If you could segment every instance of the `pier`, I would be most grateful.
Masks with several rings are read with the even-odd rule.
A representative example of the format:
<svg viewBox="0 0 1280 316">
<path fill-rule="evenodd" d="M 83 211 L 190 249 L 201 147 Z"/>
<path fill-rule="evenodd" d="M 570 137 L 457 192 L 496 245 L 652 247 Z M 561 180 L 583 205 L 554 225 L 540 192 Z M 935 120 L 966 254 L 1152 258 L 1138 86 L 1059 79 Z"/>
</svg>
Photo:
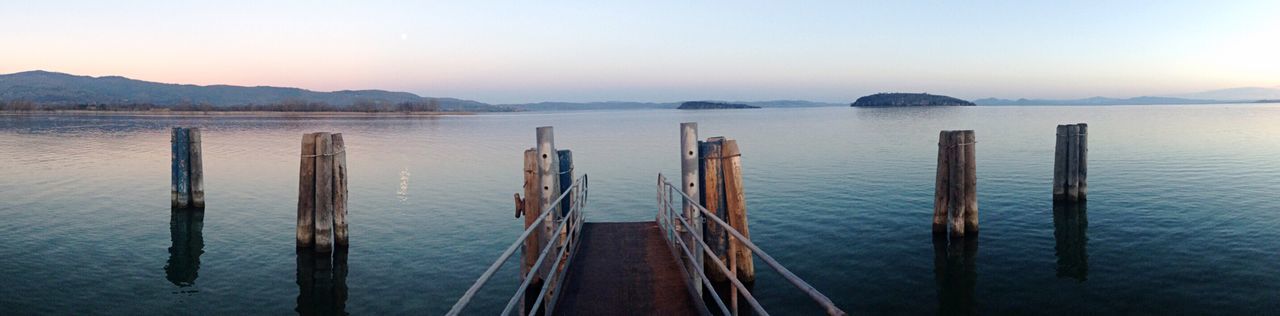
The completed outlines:
<svg viewBox="0 0 1280 316">
<path fill-rule="evenodd" d="M 518 251 L 523 251 L 520 261 L 521 284 L 513 291 L 501 315 L 739 315 L 739 306 L 749 307 L 751 314 L 769 315 L 747 287 L 755 278 L 753 259 L 761 261 L 830 315 L 846 315 L 831 300 L 775 260 L 751 241 L 746 228 L 747 214 L 742 192 L 741 163 L 737 142 L 724 136 L 698 140 L 696 123 L 683 123 L 681 129 L 682 185 L 675 185 L 658 173 L 655 220 L 640 222 L 587 222 L 589 179 L 585 173 L 573 179 L 573 152 L 556 148 L 551 127 L 538 127 L 536 146 L 524 151 L 524 197 L 515 194 L 516 217 L 524 217 L 524 231 L 455 303 L 448 315 L 461 315 L 477 294 Z M 717 286 L 728 288 L 727 295 L 714 290 Z"/>
</svg>

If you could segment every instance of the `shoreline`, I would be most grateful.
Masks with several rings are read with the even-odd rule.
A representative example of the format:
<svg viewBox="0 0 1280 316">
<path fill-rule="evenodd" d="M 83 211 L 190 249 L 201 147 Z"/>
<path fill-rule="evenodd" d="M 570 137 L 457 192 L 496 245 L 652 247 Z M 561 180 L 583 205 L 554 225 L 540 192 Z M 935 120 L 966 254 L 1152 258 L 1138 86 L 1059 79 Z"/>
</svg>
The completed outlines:
<svg viewBox="0 0 1280 316">
<path fill-rule="evenodd" d="M 42 111 L 0 111 L 0 116 L 26 116 L 39 115 L 58 116 L 62 115 L 71 116 L 152 116 L 156 117 L 199 116 L 213 117 L 228 116 L 282 117 L 331 117 L 335 118 L 348 117 L 432 117 L 443 116 L 476 115 L 476 112 L 354 112 L 332 111 L 302 112 L 272 111 L 111 111 L 89 110 L 58 110 Z"/>
</svg>

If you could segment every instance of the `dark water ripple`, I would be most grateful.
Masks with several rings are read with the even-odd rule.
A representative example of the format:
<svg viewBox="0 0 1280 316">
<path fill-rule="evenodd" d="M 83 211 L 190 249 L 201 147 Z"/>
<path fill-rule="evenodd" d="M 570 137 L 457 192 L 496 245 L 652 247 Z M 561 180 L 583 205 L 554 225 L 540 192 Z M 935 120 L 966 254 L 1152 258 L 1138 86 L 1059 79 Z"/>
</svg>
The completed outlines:
<svg viewBox="0 0 1280 316">
<path fill-rule="evenodd" d="M 510 195 L 520 189 L 520 151 L 533 145 L 534 126 L 556 125 L 557 144 L 574 150 L 578 170 L 592 175 L 589 221 L 652 220 L 656 173 L 678 174 L 678 122 L 698 121 L 703 137 L 721 135 L 737 138 L 743 149 L 744 174 L 753 240 L 848 311 L 866 314 L 1272 314 L 1280 305 L 1280 208 L 1274 197 L 1280 190 L 1280 107 L 1241 105 L 1151 107 L 1002 107 L 867 109 L 836 108 L 741 111 L 650 111 L 535 113 L 402 119 L 0 116 L 0 307 L 13 314 L 291 314 L 299 307 L 298 265 L 293 243 L 299 134 L 319 130 L 344 132 L 349 148 L 352 247 L 348 255 L 344 312 L 355 314 L 441 314 L 519 233 L 522 221 L 512 217 Z M 937 254 L 929 231 L 938 130 L 976 129 L 982 233 L 976 242 Z M 197 245 L 185 247 L 168 208 L 168 128 L 177 125 L 204 127 L 207 200 Z M 1090 200 L 1083 211 L 1057 210 L 1049 199 L 1055 124 L 1090 122 Z M 776 314 L 813 314 L 807 299 L 758 262 L 757 297 Z M 476 314 L 495 313 L 516 284 L 513 264 L 477 297 Z"/>
</svg>

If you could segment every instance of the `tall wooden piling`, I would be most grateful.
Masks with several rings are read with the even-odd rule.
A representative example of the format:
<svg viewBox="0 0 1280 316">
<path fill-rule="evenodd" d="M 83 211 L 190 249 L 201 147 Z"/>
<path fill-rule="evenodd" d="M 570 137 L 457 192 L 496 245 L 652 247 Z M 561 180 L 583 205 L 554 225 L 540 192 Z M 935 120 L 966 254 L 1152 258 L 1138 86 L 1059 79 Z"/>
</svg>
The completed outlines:
<svg viewBox="0 0 1280 316">
<path fill-rule="evenodd" d="M 544 248 L 552 236 L 560 233 L 555 225 L 562 215 L 556 200 L 560 194 L 558 154 L 554 144 L 554 135 L 553 128 L 549 126 L 536 128 L 537 156 L 539 171 L 541 205 L 539 207 L 546 211 L 552 212 L 543 223 L 545 230 L 540 243 Z M 544 264 L 540 269 L 540 274 L 547 275 L 550 270 L 551 264 Z M 557 243 L 563 245 L 563 238 Z M 554 248 L 551 253 L 558 253 Z"/>
<path fill-rule="evenodd" d="M 949 212 L 951 224 L 950 236 L 955 237 L 963 237 L 965 234 L 964 217 L 965 218 L 966 205 L 963 200 L 966 193 L 965 182 L 964 180 L 967 176 L 965 166 L 967 165 L 965 161 L 967 157 L 963 154 L 964 142 L 963 133 L 960 131 L 954 131 L 950 134 L 952 145 L 949 149 L 953 159 L 949 160 L 949 169 L 950 173 L 949 182 L 949 197 L 951 201 L 949 205 Z"/>
<path fill-rule="evenodd" d="M 541 180 L 538 175 L 539 169 L 536 149 L 531 148 L 524 151 L 524 162 L 523 166 L 524 178 L 524 183 L 523 187 L 524 197 L 521 201 L 524 220 L 524 228 L 540 224 L 534 221 L 541 215 Z M 544 241 L 544 230 L 535 229 L 530 237 L 524 241 L 523 253 L 522 276 L 526 275 L 529 270 L 535 263 Z M 540 280 L 540 275 L 534 274 L 535 283 Z"/>
<path fill-rule="evenodd" d="M 702 235 L 701 222 L 701 216 L 693 203 L 698 203 L 700 199 L 699 176 L 699 155 L 697 128 L 697 122 L 686 122 L 680 124 L 681 134 L 681 145 L 682 191 L 691 199 L 684 199 L 684 215 L 692 227 L 686 227 L 684 243 L 689 246 L 692 254 L 702 254 L 701 246 L 695 241 L 694 236 Z M 703 266 L 701 255 L 697 255 L 691 259 L 694 263 L 686 269 L 692 271 Z M 702 294 L 702 281 L 694 274 L 692 282 L 697 293 Z"/>
<path fill-rule="evenodd" d="M 725 208 L 725 197 L 722 164 L 722 151 L 723 137 L 713 137 L 704 142 L 700 142 L 700 147 L 702 162 L 702 190 L 703 206 L 715 216 L 727 222 L 727 212 Z M 708 220 L 703 226 L 703 237 L 711 252 L 722 262 L 727 262 L 728 245 L 727 234 L 725 228 Z M 726 275 L 712 262 L 704 259 L 704 270 L 706 274 L 712 281 L 721 282 L 727 281 Z"/>
<path fill-rule="evenodd" d="M 1057 143 L 1055 149 L 1055 161 L 1053 191 L 1053 197 L 1055 201 L 1062 201 L 1071 202 L 1087 200 L 1087 124 L 1081 123 L 1077 124 L 1059 125 L 1057 129 Z"/>
<path fill-rule="evenodd" d="M 1078 200 L 1082 201 L 1087 200 L 1087 164 L 1088 148 L 1087 144 L 1088 132 L 1088 127 L 1086 123 L 1078 123 L 1078 162 L 1077 186 L 1078 188 Z"/>
<path fill-rule="evenodd" d="M 728 222 L 731 226 L 745 237 L 750 238 L 747 211 L 743 186 L 740 152 L 738 145 L 734 139 L 725 139 L 721 148 L 722 163 L 725 197 L 725 204 L 727 211 Z M 735 243 L 735 239 L 730 235 L 730 257 L 734 262 L 737 278 L 744 282 L 753 282 L 755 278 L 752 250 L 744 246 L 739 246 Z"/>
<path fill-rule="evenodd" d="M 1064 188 L 1067 200 L 1072 201 L 1078 200 L 1078 193 L 1079 151 L 1079 125 L 1068 125 L 1067 150 L 1067 166 L 1066 181 Z"/>
<path fill-rule="evenodd" d="M 204 208 L 205 204 L 203 180 L 203 164 L 201 144 L 201 132 L 200 128 L 197 127 L 188 129 L 189 178 L 191 195 L 190 206 L 194 208 Z"/>
<path fill-rule="evenodd" d="M 331 134 L 326 132 L 317 133 L 316 142 L 316 162 L 315 175 L 316 179 L 314 227 L 314 251 L 325 253 L 332 251 L 333 239 L 332 233 L 334 204 L 333 197 L 333 151 Z"/>
<path fill-rule="evenodd" d="M 335 244 L 344 247 L 349 244 L 347 189 L 347 171 L 345 155 L 345 144 L 341 135 L 321 132 L 303 135 L 301 152 L 296 236 L 298 248 L 311 248 L 314 252 L 327 253 L 333 251 Z"/>
<path fill-rule="evenodd" d="M 302 139 L 298 198 L 296 236 L 298 248 L 312 247 L 314 241 L 314 225 L 315 193 L 316 141 L 317 133 L 303 134 Z"/>
<path fill-rule="evenodd" d="M 939 142 L 938 166 L 935 185 L 935 202 L 933 222 L 933 232 L 938 235 L 948 233 L 952 237 L 963 237 L 967 234 L 978 233 L 978 214 L 976 188 L 976 141 L 973 131 L 944 131 L 940 133 Z"/>
<path fill-rule="evenodd" d="M 332 133 L 333 163 L 333 221 L 334 243 L 336 247 L 347 247 L 349 243 L 347 216 L 348 207 L 347 202 L 348 189 L 347 168 L 345 150 L 345 143 L 341 133 Z"/>
<path fill-rule="evenodd" d="M 965 156 L 965 173 L 964 184 L 965 189 L 963 197 L 963 201 L 965 208 L 964 214 L 965 230 L 966 234 L 976 234 L 979 230 L 979 216 L 977 194 L 976 155 L 976 138 L 974 132 L 970 130 L 962 132 L 963 138 L 963 142 L 961 148 Z"/>
<path fill-rule="evenodd" d="M 938 235 L 944 235 L 948 233 L 947 221 L 949 201 L 949 186 L 950 170 L 949 165 L 950 157 L 948 148 L 952 145 L 949 131 L 941 131 L 939 135 L 938 148 L 939 146 L 936 170 L 935 195 L 935 204 L 932 225 L 933 234 Z"/>
<path fill-rule="evenodd" d="M 178 127 L 174 127 L 172 131 L 171 139 L 172 143 L 172 150 L 171 203 L 172 208 L 188 208 L 190 201 L 190 186 L 189 177 L 190 173 L 189 164 L 189 134 L 187 129 Z"/>
</svg>

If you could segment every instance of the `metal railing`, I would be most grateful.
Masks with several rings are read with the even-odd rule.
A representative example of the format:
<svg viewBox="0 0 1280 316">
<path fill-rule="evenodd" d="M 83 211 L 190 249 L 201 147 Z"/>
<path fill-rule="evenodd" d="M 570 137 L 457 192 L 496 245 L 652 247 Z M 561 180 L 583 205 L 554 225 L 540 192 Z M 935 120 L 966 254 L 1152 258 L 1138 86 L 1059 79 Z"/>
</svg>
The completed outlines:
<svg viewBox="0 0 1280 316">
<path fill-rule="evenodd" d="M 780 274 L 791 284 L 806 294 L 830 315 L 847 315 L 844 311 L 835 306 L 831 300 L 783 266 L 730 225 L 683 192 L 680 187 L 671 184 L 662 174 L 658 174 L 658 201 L 659 207 L 658 222 L 664 231 L 664 236 L 678 259 L 685 261 L 680 265 L 691 282 L 700 279 L 703 286 L 709 289 L 713 288 L 703 269 L 704 265 L 699 262 L 693 252 L 700 250 L 727 278 L 732 284 L 730 298 L 731 310 L 716 291 L 711 291 L 713 299 L 723 315 L 737 315 L 737 299 L 740 294 L 758 315 L 769 315 L 738 278 L 735 249 L 739 243 L 751 250 L 753 255 L 759 257 L 761 261 Z M 680 197 L 681 204 L 691 205 L 701 214 L 700 218 L 709 219 L 729 234 L 729 253 L 728 258 L 733 268 L 727 267 L 725 262 L 721 261 L 701 236 L 689 232 L 702 231 L 693 228 L 704 223 L 691 224 L 684 214 L 681 207 L 677 207 L 672 204 L 675 197 Z M 693 246 L 686 244 L 685 239 L 697 241 Z"/>
<path fill-rule="evenodd" d="M 572 261 L 578 245 L 584 217 L 582 213 L 586 205 L 588 186 L 587 174 L 580 177 L 555 200 L 551 203 L 552 209 L 543 209 L 540 215 L 499 257 L 463 295 L 446 315 L 459 315 L 468 305 L 477 293 L 494 275 L 535 231 L 539 230 L 551 234 L 534 264 L 523 277 L 523 281 L 509 300 L 501 315 L 509 315 L 520 303 L 530 285 L 544 263 L 550 258 L 552 262 L 534 304 L 530 310 L 535 311 L 544 307 L 546 316 L 552 314 L 555 304 L 561 293 L 560 288 L 567 268 Z M 567 198 L 571 199 L 570 210 L 557 221 L 548 216 Z M 552 219 L 555 224 L 555 230 L 547 232 L 545 222 Z M 553 258 L 548 256 L 554 250 L 558 250 Z"/>
</svg>

